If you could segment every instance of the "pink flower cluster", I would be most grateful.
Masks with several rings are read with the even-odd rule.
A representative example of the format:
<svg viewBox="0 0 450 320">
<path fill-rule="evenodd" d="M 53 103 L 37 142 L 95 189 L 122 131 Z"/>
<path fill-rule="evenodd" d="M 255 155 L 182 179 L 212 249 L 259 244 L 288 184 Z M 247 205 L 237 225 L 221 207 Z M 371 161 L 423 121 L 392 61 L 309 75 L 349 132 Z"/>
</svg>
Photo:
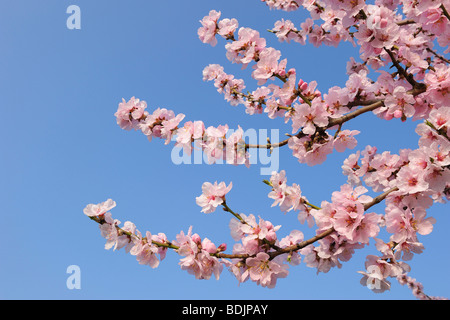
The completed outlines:
<svg viewBox="0 0 450 320">
<path fill-rule="evenodd" d="M 301 6 L 310 12 L 311 17 L 301 24 L 298 30 L 290 20 L 281 20 L 276 22 L 273 30 L 276 34 L 280 41 L 294 41 L 305 45 L 307 36 L 313 45 L 318 46 L 322 44 L 336 46 L 342 41 L 348 41 L 354 44 L 355 38 L 361 47 L 361 57 L 370 59 L 373 64 L 379 63 L 379 58 L 373 58 L 382 52 L 383 47 L 389 48 L 406 40 L 413 41 L 413 46 L 403 47 L 399 50 L 405 52 L 405 59 L 421 64 L 417 45 L 436 40 L 442 48 L 448 48 L 450 28 L 448 22 L 448 15 L 441 6 L 447 9 L 450 5 L 448 1 L 423 0 L 419 2 L 409 1 L 379 1 L 372 5 L 366 4 L 363 0 L 353 1 L 348 0 L 342 1 L 329 0 L 313 1 L 263 0 L 271 8 L 289 11 L 297 9 Z M 402 14 L 396 13 L 396 7 L 402 4 Z M 323 20 L 321 25 L 315 25 L 313 20 Z M 424 31 L 417 34 L 411 31 L 419 28 Z M 421 68 L 428 68 L 422 64 Z M 402 21 L 409 21 L 403 24 Z"/>
<path fill-rule="evenodd" d="M 123 129 L 127 130 L 136 129 L 138 125 L 141 120 L 146 118 L 148 114 L 146 110 L 147 106 L 146 102 L 132 97 L 127 103 L 123 98 L 119 106 L 117 111 L 115 114 L 117 120 L 117 124 Z"/>
<path fill-rule="evenodd" d="M 396 277 L 399 283 L 403 285 L 407 285 L 412 291 L 415 297 L 421 300 L 447 300 L 449 299 L 443 297 L 429 296 L 424 293 L 423 289 L 423 285 L 415 279 L 405 274 L 403 274 Z"/>
<path fill-rule="evenodd" d="M 312 210 L 311 214 L 315 217 L 316 223 L 319 228 L 318 232 L 324 231 L 332 227 L 336 231 L 339 236 L 339 242 L 347 244 L 360 243 L 367 244 L 370 238 L 377 236 L 380 230 L 379 226 L 381 222 L 381 217 L 375 213 L 365 213 L 365 209 L 364 204 L 371 202 L 373 199 L 365 194 L 368 190 L 362 186 L 354 188 L 347 184 L 341 186 L 341 190 L 333 192 L 332 197 L 332 202 L 323 201 L 321 205 L 322 210 Z"/>
<path fill-rule="evenodd" d="M 145 101 L 141 101 L 133 97 L 127 102 L 123 101 L 119 106 L 118 110 L 115 115 L 121 128 L 129 130 L 133 129 L 142 131 L 150 141 L 155 137 L 165 140 L 165 145 L 175 140 L 175 146 L 182 148 L 189 156 L 195 146 L 199 148 L 207 155 L 208 160 L 211 164 L 220 160 L 232 165 L 250 165 L 249 154 L 246 148 L 243 129 L 239 127 L 236 131 L 229 129 L 228 125 L 220 125 L 216 127 L 211 126 L 206 128 L 202 121 L 186 121 L 183 126 L 179 125 L 186 115 L 180 114 L 175 115 L 174 111 L 163 108 L 158 108 L 151 114 L 145 110 L 147 105 Z"/>
<path fill-rule="evenodd" d="M 196 198 L 196 203 L 203 208 L 202 209 L 201 212 L 207 213 L 211 213 L 215 211 L 218 206 L 225 202 L 225 195 L 230 191 L 232 187 L 232 182 L 228 186 L 223 182 L 211 184 L 210 182 L 205 182 L 202 186 L 202 194 Z"/>
<path fill-rule="evenodd" d="M 275 250 L 279 245 L 281 248 L 290 246 L 303 241 L 303 234 L 298 231 L 294 231 L 288 236 L 279 241 L 276 233 L 282 226 L 275 226 L 269 221 L 265 220 L 260 217 L 258 222 L 255 215 L 235 214 L 238 219 L 232 219 L 229 224 L 232 238 L 236 241 L 241 241 L 233 246 L 233 254 L 241 254 L 250 255 L 251 257 L 244 260 L 240 259 L 225 260 L 221 261 L 231 270 L 239 282 L 244 282 L 249 279 L 264 287 L 268 287 L 273 288 L 276 284 L 278 278 L 285 278 L 288 274 L 288 268 L 284 261 L 294 265 L 300 264 L 301 259 L 299 254 L 295 252 L 288 255 L 281 255 L 273 259 L 268 255 Z M 231 184 L 227 187 L 224 182 L 212 184 L 206 181 L 202 187 L 203 194 L 197 198 L 197 204 L 202 207 L 202 212 L 209 213 L 215 211 L 216 207 L 225 202 L 225 194 L 229 192 L 231 188 Z M 275 176 L 272 182 L 276 185 Z"/>
<path fill-rule="evenodd" d="M 109 199 L 101 204 L 90 204 L 85 207 L 84 213 L 99 223 L 101 234 L 107 241 L 104 248 L 118 250 L 124 248 L 126 252 L 136 257 L 139 264 L 150 266 L 152 268 L 158 267 L 160 262 L 165 258 L 168 248 L 173 248 L 181 257 L 179 264 L 182 270 L 187 270 L 189 274 L 194 274 L 197 279 L 208 279 L 214 274 L 215 278 L 218 279 L 223 268 L 219 258 L 212 255 L 226 250 L 225 243 L 217 247 L 207 238 L 201 239 L 198 234 L 192 234 L 192 226 L 186 235 L 182 230 L 176 237 L 176 241 L 168 242 L 166 235 L 162 233 L 152 235 L 149 231 L 146 231 L 145 238 L 132 222 L 128 221 L 120 228 L 121 221 L 112 218 L 111 213 L 106 211 L 116 206 L 115 202 Z"/>
<path fill-rule="evenodd" d="M 320 234 L 328 230 L 334 230 L 330 235 L 318 241 L 318 246 L 311 245 L 300 250 L 300 253 L 305 256 L 304 261 L 308 267 L 316 268 L 318 272 L 327 272 L 333 267 L 341 267 L 341 262 L 347 261 L 352 257 L 354 250 L 362 248 L 369 243 L 370 238 L 373 238 L 378 235 L 382 221 L 381 216 L 373 212 L 365 213 L 365 209 L 364 205 L 372 201 L 371 197 L 364 194 L 369 190 L 361 186 L 354 188 L 347 184 L 342 186 L 340 191 L 333 192 L 332 197 L 332 202 L 323 201 L 319 209 L 316 208 L 310 209 L 310 214 L 318 228 L 315 234 Z"/>
<path fill-rule="evenodd" d="M 415 129 L 420 137 L 417 150 L 403 149 L 396 154 L 369 146 L 348 156 L 341 167 L 348 182 L 332 193 L 331 202 L 322 201 L 320 208 L 309 203 L 298 184 L 288 185 L 285 171 L 273 172 L 268 183 L 271 187 L 268 197 L 284 212 L 298 211 L 298 221 L 311 227 L 317 225 L 316 236 L 305 242 L 303 232 L 295 230 L 281 240 L 277 234 L 281 226 L 254 215 L 237 214 L 228 207 L 225 198 L 233 184 L 204 182 L 202 193 L 196 200 L 203 213 L 213 213 L 219 205 L 235 216 L 229 224 L 232 238 L 236 241 L 231 254 L 223 254 L 225 243 L 217 247 L 207 238 L 202 239 L 189 228 L 186 235 L 182 230 L 173 242 L 169 242 L 163 233 L 154 235 L 147 231 L 144 237 L 129 220 L 121 228 L 119 220 L 113 219 L 109 211 L 117 205 L 111 199 L 99 204 L 88 204 L 84 210 L 84 214 L 100 224 L 101 235 L 106 239 L 105 249 L 122 249 L 135 256 L 139 263 L 156 268 L 170 247 L 182 256 L 179 265 L 199 279 L 219 278 L 225 265 L 241 283 L 250 280 L 264 287 L 273 288 L 279 279 L 288 276 L 288 266 L 303 263 L 324 273 L 351 259 L 355 251 L 368 245 L 372 238 L 380 255 L 367 255 L 361 284 L 379 293 L 390 289 L 389 278 L 395 278 L 402 284 L 407 284 L 418 299 L 434 298 L 424 294 L 422 285 L 407 275 L 411 268 L 406 262 L 425 249 L 419 238 L 432 232 L 437 219 L 427 216 L 427 209 L 437 202 L 446 203 L 450 198 L 450 107 L 448 103 L 450 88 L 450 69 L 448 61 L 440 52 L 448 53 L 450 38 L 450 1 L 420 0 L 377 0 L 373 5 L 360 0 L 261 0 L 272 9 L 291 11 L 304 7 L 311 16 L 297 26 L 291 20 L 279 19 L 271 31 L 280 41 L 337 47 L 343 40 L 359 47 L 360 63 L 351 57 L 347 65 L 348 78 L 343 87 L 334 86 L 322 93 L 315 81 L 307 82 L 299 78 L 294 68 L 289 69 L 279 50 L 269 47 L 259 32 L 247 27 L 240 27 L 236 19 L 221 19 L 221 12 L 212 10 L 201 20 L 198 35 L 201 42 L 216 46 L 218 35 L 227 40 L 225 47 L 227 60 L 246 68 L 252 64 L 251 75 L 258 87 L 247 93 L 244 81 L 226 73 L 221 65 L 211 64 L 203 69 L 203 80 L 213 82 L 216 89 L 233 107 L 242 104 L 249 115 L 266 113 L 270 119 L 281 118 L 292 127 L 290 137 L 276 146 L 287 145 L 299 162 L 311 166 L 323 163 L 329 154 L 356 148 L 359 131 L 341 128 L 346 122 L 366 112 L 372 112 L 382 120 L 423 120 Z M 224 159 L 227 163 L 249 165 L 249 155 L 242 128 L 231 130 L 225 125 L 206 127 L 202 121 L 182 122 L 186 115 L 159 108 L 149 114 L 146 102 L 133 97 L 128 101 L 122 100 L 115 115 L 119 126 L 126 130 L 140 130 L 150 141 L 154 137 L 164 139 L 166 144 L 173 141 L 189 155 L 195 147 L 201 149 L 212 164 Z M 384 214 L 367 211 L 383 199 L 385 203 Z M 379 239 L 382 227 L 390 238 L 386 241 Z M 366 194 L 370 190 L 381 194 L 374 198 Z M 375 76 L 370 75 L 370 69 L 377 71 Z"/>
<path fill-rule="evenodd" d="M 161 233 L 154 235 L 147 231 L 144 237 L 132 222 L 126 221 L 123 227 L 118 227 L 121 223 L 118 219 L 113 219 L 109 210 L 117 205 L 113 200 L 109 199 L 101 204 L 88 204 L 83 211 L 88 216 L 100 223 L 100 230 L 101 234 L 106 240 L 105 249 L 110 249 L 119 250 L 124 248 L 127 253 L 136 256 L 136 260 L 141 264 L 150 266 L 152 268 L 158 267 L 160 261 L 164 259 L 166 254 L 167 248 L 162 246 L 156 246 L 153 242 L 155 241 L 162 245 L 168 242 L 165 234 Z"/>
<path fill-rule="evenodd" d="M 389 152 L 377 153 L 377 148 L 368 146 L 363 152 L 351 155 L 345 161 L 343 167 L 343 173 L 347 175 L 349 183 L 358 185 L 363 182 L 375 191 L 395 190 L 385 198 L 386 206 L 383 224 L 390 236 L 389 242 L 386 243 L 377 238 L 377 249 L 382 253 L 379 257 L 369 256 L 366 265 L 367 272 L 361 272 L 364 276 L 360 283 L 373 283 L 375 292 L 382 292 L 390 288 L 390 283 L 387 278 L 401 276 L 411 268 L 403 261 L 410 261 L 414 255 L 422 253 L 424 246 L 419 240 L 419 235 L 423 236 L 431 233 L 436 222 L 435 218 L 427 216 L 426 210 L 435 202 L 447 202 L 450 198 L 450 141 L 447 134 L 447 107 L 441 107 L 431 111 L 427 122 L 418 125 L 416 131 L 420 136 L 418 150 L 402 149 L 398 155 Z"/>
<path fill-rule="evenodd" d="M 304 0 L 261 0 L 261 1 L 266 3 L 271 9 L 274 9 L 288 11 L 294 11 L 298 9 L 302 4 Z"/>
<path fill-rule="evenodd" d="M 289 146 L 300 162 L 312 165 L 323 163 L 334 148 L 340 152 L 356 146 L 355 135 L 360 132 L 353 130 L 339 131 L 333 136 L 326 129 L 336 129 L 330 124 L 330 120 L 346 116 L 354 105 L 360 104 L 367 105 L 381 101 L 382 103 L 373 108 L 374 113 L 387 120 L 399 117 L 403 122 L 408 118 L 425 119 L 436 103 L 442 100 L 448 90 L 448 83 L 444 81 L 447 67 L 439 63 L 437 70 L 426 74 L 425 85 L 437 89 L 425 92 L 415 91 L 411 84 L 404 79 L 395 79 L 385 71 L 381 71 L 376 82 L 368 78 L 368 68 L 353 67 L 349 68 L 349 78 L 344 88 L 332 87 L 326 95 L 317 90 L 315 80 L 308 84 L 302 80 L 296 81 L 296 69 L 286 71 L 287 59 L 280 61 L 281 53 L 273 48 L 266 46 L 266 41 L 253 29 L 240 27 L 237 38 L 229 35 L 225 38 L 232 41 L 226 44 L 227 56 L 230 61 L 247 66 L 253 61 L 255 64 L 252 76 L 260 85 L 275 77 L 283 81 L 282 87 L 272 83 L 259 87 L 250 93 L 244 94 L 245 85 L 244 81 L 224 72 L 224 68 L 216 64 L 208 65 L 203 72 L 204 81 L 213 81 L 219 93 L 223 93 L 226 99 L 232 105 L 245 104 L 247 114 L 267 113 L 270 118 L 284 117 L 286 122 L 292 121 L 292 133 L 298 133 L 290 139 Z M 386 32 L 387 25 L 398 28 L 397 21 L 393 21 L 391 9 L 369 6 L 367 14 L 371 16 L 361 23 L 380 32 Z M 398 61 L 410 63 L 405 57 L 413 56 L 404 49 L 395 51 Z M 372 55 L 384 57 L 377 68 L 392 61 L 386 51 L 378 51 Z M 298 32 L 288 32 L 285 23 L 278 25 L 274 32 L 282 34 L 298 34 Z M 208 20 L 216 20 L 217 16 L 215 11 L 211 11 Z M 325 10 L 331 20 L 340 20 Z M 422 69 L 412 69 L 422 73 L 426 68 L 422 65 Z M 381 50 L 393 46 L 383 46 Z M 379 37 L 386 40 L 382 33 Z M 372 47 L 375 41 L 369 41 Z M 359 10 L 362 4 L 357 5 Z M 386 34 L 391 35 L 392 30 Z M 216 24 L 221 24 L 217 19 Z M 435 92 L 434 96 L 429 92 Z"/>
<path fill-rule="evenodd" d="M 386 254 L 381 257 L 373 255 L 367 255 L 365 265 L 367 271 L 359 271 L 359 273 L 363 275 L 362 279 L 360 281 L 361 285 L 366 286 L 374 292 L 377 293 L 381 293 L 385 291 L 390 289 L 391 284 L 388 278 L 391 277 L 395 278 L 405 273 L 411 271 L 408 265 L 400 263 L 394 260 L 388 260 L 393 258 L 391 251 L 386 247 Z M 383 244 L 377 243 L 377 248 Z"/>
<path fill-rule="evenodd" d="M 433 45 L 428 45 L 436 40 L 448 52 L 450 27 L 448 15 L 443 8 L 450 6 L 448 2 L 425 0 L 417 3 L 409 1 L 401 1 L 404 16 L 396 13 L 397 3 L 386 2 L 382 4 L 369 5 L 362 1 L 343 1 L 325 0 L 320 3 L 313 1 L 305 1 L 301 3 L 311 13 L 311 17 L 301 24 L 298 30 L 290 20 L 281 20 L 276 22 L 273 31 L 280 41 L 293 41 L 304 44 L 307 37 L 316 47 L 321 44 L 337 46 L 340 41 L 356 41 L 361 48 L 361 58 L 365 65 L 371 66 L 375 70 L 386 66 L 393 61 L 385 49 L 392 49 L 397 60 L 407 66 L 409 74 L 416 76 L 416 80 L 424 79 L 428 90 L 415 98 L 411 92 L 410 83 L 405 82 L 394 85 L 384 85 L 379 81 L 373 82 L 370 95 L 374 94 L 380 98 L 382 93 L 386 98 L 385 106 L 377 111 L 379 115 L 387 119 L 398 118 L 404 120 L 409 117 L 426 118 L 433 105 L 443 106 L 448 93 L 448 65 L 440 58 L 434 60 L 434 67 L 429 69 L 429 61 L 433 56 Z M 269 1 L 269 5 L 274 8 L 283 9 L 283 1 Z M 321 25 L 313 24 L 318 18 L 325 22 Z M 383 81 L 388 80 L 392 81 L 392 77 L 382 76 Z M 378 90 L 381 84 L 382 91 Z"/>
<path fill-rule="evenodd" d="M 182 270 L 187 270 L 189 274 L 193 274 L 197 279 L 210 279 L 213 274 L 218 281 L 223 268 L 223 267 L 219 259 L 211 254 L 214 254 L 220 252 L 226 249 L 226 245 L 222 245 L 218 248 L 207 238 L 201 239 L 198 234 L 192 234 L 192 227 L 190 227 L 186 235 L 182 230 L 176 237 L 175 245 L 180 246 L 177 250 L 178 254 L 185 257 L 181 259 L 179 264 Z"/>
<path fill-rule="evenodd" d="M 415 131 L 420 134 L 419 148 L 415 150 L 406 149 L 400 150 L 399 156 L 386 151 L 380 154 L 375 147 L 368 146 L 363 152 L 358 152 L 349 156 L 342 167 L 344 174 L 348 176 L 348 181 L 353 184 L 357 184 L 362 181 L 376 192 L 383 191 L 393 188 L 398 188 L 398 194 L 408 198 L 417 197 L 418 195 L 430 197 L 435 201 L 443 202 L 449 199 L 450 175 L 449 165 L 450 161 L 450 141 L 425 123 L 420 123 Z M 442 108 L 436 110 L 430 118 L 430 126 L 436 123 L 434 115 L 438 115 Z M 446 127 L 442 132 L 446 132 Z"/>
<path fill-rule="evenodd" d="M 287 180 L 286 175 L 284 170 L 277 172 L 273 172 L 270 179 L 270 183 L 272 187 L 272 191 L 268 195 L 268 197 L 274 200 L 272 207 L 278 205 L 280 206 L 280 210 L 284 212 L 288 212 L 292 210 L 299 211 L 298 216 L 298 220 L 303 224 L 307 222 L 310 229 L 314 224 L 314 219 L 310 213 L 309 208 L 304 204 L 307 203 L 307 199 L 302 195 L 300 186 L 297 184 L 287 185 Z"/>
<path fill-rule="evenodd" d="M 276 233 L 282 226 L 275 226 L 269 221 L 265 220 L 260 217 L 258 222 L 253 214 L 248 215 L 240 214 L 240 220 L 232 219 L 229 224 L 231 231 L 231 235 L 235 241 L 242 241 L 233 245 L 233 255 L 250 255 L 250 258 L 244 259 L 236 258 L 226 261 L 226 265 L 241 284 L 249 279 L 264 287 L 274 288 L 279 278 L 285 278 L 288 274 L 288 266 L 287 262 L 294 265 L 299 264 L 301 259 L 298 253 L 277 255 L 274 259 L 269 255 L 275 251 L 275 248 L 282 248 L 299 243 L 303 240 L 303 234 L 298 231 L 294 231 L 288 236 L 279 241 Z"/>
<path fill-rule="evenodd" d="M 211 10 L 208 16 L 205 16 L 200 22 L 202 25 L 202 27 L 198 29 L 198 35 L 200 40 L 204 43 L 208 43 L 214 47 L 217 43 L 216 34 L 222 35 L 225 39 L 233 36 L 235 31 L 238 27 L 238 23 L 236 19 L 222 19 L 219 23 L 219 19 L 222 13 L 214 10 Z"/>
</svg>

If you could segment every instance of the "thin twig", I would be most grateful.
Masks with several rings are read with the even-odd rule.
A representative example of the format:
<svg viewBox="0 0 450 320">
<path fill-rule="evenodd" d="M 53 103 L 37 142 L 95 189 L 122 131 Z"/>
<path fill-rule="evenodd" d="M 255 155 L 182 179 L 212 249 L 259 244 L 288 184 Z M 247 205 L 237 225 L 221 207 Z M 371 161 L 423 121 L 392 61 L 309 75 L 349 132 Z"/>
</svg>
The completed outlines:
<svg viewBox="0 0 450 320">
<path fill-rule="evenodd" d="M 440 55 L 436 52 L 429 48 L 426 48 L 427 51 L 434 54 L 436 57 L 443 61 L 447 63 L 450 63 L 450 60 L 447 59 L 441 55 Z"/>
</svg>

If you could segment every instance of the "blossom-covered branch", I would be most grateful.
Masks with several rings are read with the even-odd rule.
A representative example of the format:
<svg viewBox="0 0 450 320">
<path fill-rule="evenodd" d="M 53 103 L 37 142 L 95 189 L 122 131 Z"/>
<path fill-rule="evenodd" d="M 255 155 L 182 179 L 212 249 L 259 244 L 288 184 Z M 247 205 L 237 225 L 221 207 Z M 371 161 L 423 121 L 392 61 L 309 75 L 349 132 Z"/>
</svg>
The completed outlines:
<svg viewBox="0 0 450 320">
<path fill-rule="evenodd" d="M 211 214 L 220 207 L 232 216 L 229 226 L 232 237 L 236 242 L 228 254 L 226 244 L 216 245 L 207 238 L 202 238 L 190 227 L 186 234 L 183 230 L 170 242 L 164 234 L 141 233 L 130 220 L 121 227 L 119 220 L 113 219 L 109 211 L 116 206 L 113 200 L 86 206 L 84 213 L 100 225 L 101 235 L 107 240 L 105 248 L 117 250 L 123 248 L 141 263 L 156 268 L 170 249 L 181 256 L 179 266 L 199 279 L 219 278 L 224 267 L 229 269 L 240 283 L 251 280 L 264 287 L 274 288 L 278 279 L 288 276 L 290 266 L 302 264 L 325 273 L 351 259 L 355 251 L 367 247 L 372 239 L 379 254 L 366 256 L 361 283 L 377 293 L 390 289 L 390 277 L 410 287 L 418 299 L 431 299 L 435 297 L 424 294 L 422 285 L 408 275 L 411 269 L 409 261 L 425 249 L 419 237 L 431 234 L 437 219 L 427 216 L 427 211 L 434 203 L 446 203 L 450 198 L 450 108 L 449 104 L 450 76 L 449 60 L 444 56 L 449 52 L 450 30 L 449 1 L 422 0 L 418 1 L 377 1 L 371 5 L 362 0 L 262 0 L 271 9 L 290 11 L 302 9 L 309 11 L 311 17 L 298 24 L 282 18 L 268 31 L 282 42 L 338 47 L 341 42 L 348 42 L 359 48 L 359 62 L 351 57 L 347 64 L 347 79 L 344 86 L 334 86 L 323 92 L 316 81 L 305 82 L 295 68 L 288 68 L 288 62 L 276 48 L 270 47 L 258 31 L 248 27 L 240 27 L 237 19 L 221 18 L 221 12 L 212 9 L 201 21 L 198 35 L 201 42 L 216 46 L 220 37 L 225 39 L 225 53 L 229 62 L 252 68 L 251 76 L 256 83 L 255 90 L 245 92 L 246 83 L 225 72 L 223 65 L 209 64 L 203 70 L 203 80 L 212 82 L 217 90 L 232 106 L 243 105 L 248 116 L 265 113 L 271 119 L 281 119 L 292 127 L 285 140 L 260 144 L 246 142 L 242 127 L 232 131 L 227 124 L 207 127 L 202 121 L 184 121 L 185 116 L 163 108 L 147 111 L 147 103 L 135 97 L 121 102 L 115 115 L 119 126 L 124 129 L 141 131 L 150 141 L 156 137 L 181 148 L 188 156 L 196 148 L 202 150 L 211 164 L 223 160 L 230 164 L 249 166 L 249 150 L 255 148 L 272 150 L 287 145 L 299 162 L 312 166 L 324 163 L 329 154 L 356 148 L 359 131 L 343 128 L 353 119 L 369 112 L 384 120 L 421 120 L 416 129 L 419 139 L 417 149 L 401 149 L 397 154 L 386 151 L 379 153 L 377 148 L 369 145 L 348 156 L 341 167 L 347 182 L 331 195 L 331 201 L 322 201 L 320 206 L 310 203 L 297 183 L 288 184 L 285 170 L 272 172 L 270 180 L 263 180 L 271 189 L 267 196 L 285 213 L 296 213 L 299 223 L 315 229 L 315 235 L 306 240 L 302 231 L 293 229 L 280 238 L 280 227 L 259 216 L 240 213 L 230 207 L 226 197 L 233 184 L 203 182 L 201 195 L 195 199 L 203 214 Z M 376 212 L 368 209 L 383 201 L 386 208 Z M 384 227 L 389 239 L 381 239 L 380 232 Z"/>
</svg>

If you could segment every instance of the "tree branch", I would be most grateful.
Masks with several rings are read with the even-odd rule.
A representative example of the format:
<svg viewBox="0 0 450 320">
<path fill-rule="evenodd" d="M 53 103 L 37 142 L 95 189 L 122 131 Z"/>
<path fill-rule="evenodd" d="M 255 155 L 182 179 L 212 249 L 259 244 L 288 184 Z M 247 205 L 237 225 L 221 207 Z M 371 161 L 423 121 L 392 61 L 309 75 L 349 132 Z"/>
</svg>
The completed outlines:
<svg viewBox="0 0 450 320">
<path fill-rule="evenodd" d="M 443 12 L 443 14 L 448 18 L 446 19 L 450 20 L 450 16 L 448 12 L 443 4 L 442 3 L 440 7 Z"/>
<path fill-rule="evenodd" d="M 307 246 L 328 236 L 335 232 L 334 228 L 331 228 L 309 239 L 295 245 L 290 246 L 274 252 L 269 253 L 270 257 L 273 258 L 279 255 L 299 250 Z M 364 205 L 365 211 L 374 205 L 379 203 L 387 197 L 391 193 L 399 189 L 396 187 L 387 191 L 373 199 L 372 201 Z"/>
<path fill-rule="evenodd" d="M 450 63 L 450 60 L 449 60 L 444 57 L 440 55 L 436 52 L 429 48 L 426 48 L 427 51 L 433 54 L 438 58 L 443 61 L 447 63 Z"/>
<path fill-rule="evenodd" d="M 401 66 L 395 57 L 392 51 L 384 47 L 384 49 L 388 54 L 392 62 L 397 69 L 400 75 L 404 77 L 413 87 L 414 88 L 418 87 L 419 84 L 416 82 L 412 74 L 407 73 L 405 69 Z"/>
</svg>

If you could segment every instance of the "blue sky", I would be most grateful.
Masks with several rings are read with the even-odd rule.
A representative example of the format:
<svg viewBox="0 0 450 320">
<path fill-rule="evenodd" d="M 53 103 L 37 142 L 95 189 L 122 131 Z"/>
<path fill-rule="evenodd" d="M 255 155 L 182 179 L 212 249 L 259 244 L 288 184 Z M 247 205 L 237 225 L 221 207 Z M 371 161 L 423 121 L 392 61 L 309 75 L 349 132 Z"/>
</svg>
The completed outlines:
<svg viewBox="0 0 450 320">
<path fill-rule="evenodd" d="M 280 44 L 275 36 L 265 31 L 282 17 L 290 19 L 297 25 L 307 17 L 303 12 L 285 13 L 271 10 L 258 0 L 246 1 L 160 1 L 52 0 L 44 1 L 19 0 L 0 2 L 0 105 L 3 122 L 0 128 L 0 213 L 2 229 L 0 233 L 0 299 L 413 299 L 411 292 L 393 280 L 391 292 L 379 295 L 360 285 L 358 270 L 363 270 L 365 255 L 376 252 L 373 246 L 357 252 L 352 260 L 326 274 L 319 274 L 304 265 L 290 268 L 290 277 L 280 280 L 275 289 L 262 288 L 249 281 L 240 285 L 226 269 L 219 280 L 198 280 L 179 268 L 177 255 L 171 251 L 156 270 L 138 264 L 134 257 L 121 251 L 106 251 L 97 225 L 84 216 L 82 209 L 89 203 L 98 203 L 112 197 L 117 203 L 112 215 L 123 222 L 130 220 L 142 231 L 163 232 L 171 239 L 191 225 L 194 231 L 218 244 L 226 242 L 231 249 L 233 242 L 227 225 L 231 217 L 220 210 L 210 215 L 202 214 L 195 202 L 204 181 L 233 181 L 233 188 L 227 197 L 227 204 L 237 212 L 258 215 L 282 226 L 279 233 L 281 238 L 296 228 L 311 236 L 312 230 L 298 223 L 295 214 L 285 214 L 273 207 L 258 164 L 249 168 L 224 165 L 174 165 L 171 160 L 171 146 L 165 146 L 162 141 L 149 142 L 140 132 L 126 132 L 116 125 L 114 114 L 120 101 L 135 96 L 147 102 L 150 110 L 164 107 L 186 115 L 186 120 L 202 120 L 208 125 L 228 124 L 232 128 L 279 129 L 282 134 L 291 130 L 281 119 L 271 120 L 264 115 L 247 116 L 242 106 L 230 107 L 211 84 L 202 81 L 202 69 L 211 62 L 221 64 L 227 72 L 245 80 L 249 91 L 257 85 L 250 77 L 251 69 L 244 70 L 226 60 L 223 40 L 214 48 L 199 41 L 197 35 L 200 19 L 213 9 L 223 12 L 221 17 L 236 18 L 240 25 L 258 29 L 271 46 L 276 47 L 305 81 L 316 80 L 324 93 L 333 85 L 343 86 L 346 80 L 345 69 L 348 57 L 358 55 L 358 49 L 346 44 L 333 48 Z M 446 271 L 450 260 L 447 243 L 448 206 L 437 205 L 428 212 L 438 221 L 432 234 L 421 238 L 426 251 L 413 259 L 411 275 L 423 283 L 426 294 L 450 297 L 450 277 Z M 342 162 L 352 151 L 331 155 L 324 164 L 314 167 L 299 164 L 287 147 L 280 150 L 280 170 L 286 170 L 289 183 L 297 182 L 310 202 L 319 204 L 347 181 L 341 173 Z M 370 144 L 395 152 L 402 148 L 416 148 L 418 136 L 413 132 L 417 122 L 380 121 L 373 115 L 366 114 L 350 122 L 346 128 L 360 130 L 358 150 Z M 81 8 L 81 30 L 68 30 L 66 8 L 73 3 Z M 68 290 L 66 268 L 77 264 L 81 270 L 81 290 Z M 381 214 L 384 206 L 380 204 L 373 209 Z"/>
</svg>

